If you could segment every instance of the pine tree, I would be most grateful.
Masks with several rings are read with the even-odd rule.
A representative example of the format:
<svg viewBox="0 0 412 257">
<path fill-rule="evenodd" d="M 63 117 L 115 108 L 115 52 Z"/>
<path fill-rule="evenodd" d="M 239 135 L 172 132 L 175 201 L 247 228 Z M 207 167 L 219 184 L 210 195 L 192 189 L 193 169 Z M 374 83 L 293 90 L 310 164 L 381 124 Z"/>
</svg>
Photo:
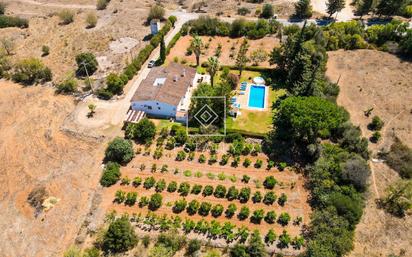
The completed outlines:
<svg viewBox="0 0 412 257">
<path fill-rule="evenodd" d="M 376 0 L 361 0 L 357 3 L 356 8 L 357 15 L 360 15 L 360 19 L 362 19 L 363 16 L 367 14 L 373 9 L 376 4 Z"/>
<path fill-rule="evenodd" d="M 334 13 L 339 12 L 345 7 L 345 0 L 328 0 L 327 5 L 327 12 L 329 15 L 330 18 Z"/>
<path fill-rule="evenodd" d="M 236 66 L 239 70 L 239 76 L 241 77 L 243 71 L 248 61 L 249 63 L 249 57 L 248 59 L 247 54 L 249 47 L 248 41 L 245 38 L 242 43 L 239 50 L 236 60 Z"/>
<path fill-rule="evenodd" d="M 404 4 L 405 6 L 406 0 L 381 0 L 377 6 L 377 14 L 380 15 L 384 15 L 389 16 L 393 15 L 398 14 L 402 6 L 403 8 Z"/>
<path fill-rule="evenodd" d="M 310 18 L 312 15 L 312 8 L 311 1 L 309 0 L 299 0 L 295 5 L 295 16 L 299 18 Z"/>
</svg>

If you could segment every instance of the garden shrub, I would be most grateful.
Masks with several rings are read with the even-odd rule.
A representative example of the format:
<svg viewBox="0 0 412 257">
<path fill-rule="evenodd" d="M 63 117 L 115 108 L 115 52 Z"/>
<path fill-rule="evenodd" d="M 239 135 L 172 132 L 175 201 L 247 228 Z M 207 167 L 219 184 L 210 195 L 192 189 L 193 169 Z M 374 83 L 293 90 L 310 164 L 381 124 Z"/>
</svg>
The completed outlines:
<svg viewBox="0 0 412 257">
<path fill-rule="evenodd" d="M 23 18 L 8 16 L 4 15 L 0 15 L 0 28 L 14 27 L 21 28 L 21 29 L 28 28 L 29 24 L 28 20 Z"/>
<path fill-rule="evenodd" d="M 120 170 L 120 166 L 118 163 L 112 162 L 108 162 L 105 167 L 101 178 L 100 180 L 100 184 L 103 186 L 107 187 L 112 185 L 118 182 L 119 180 L 121 175 Z"/>
<path fill-rule="evenodd" d="M 137 238 L 135 234 L 134 230 L 127 217 L 125 216 L 114 220 L 111 222 L 108 229 L 104 235 L 102 245 L 103 250 L 107 253 L 117 253 L 124 252 L 134 247 L 137 243 Z"/>
<path fill-rule="evenodd" d="M 380 153 L 380 157 L 385 159 L 386 163 L 393 169 L 399 173 L 402 178 L 407 179 L 412 179 L 412 149 L 411 149 L 400 141 L 399 138 L 395 138 L 395 139 L 389 151 L 389 152 Z"/>
</svg>

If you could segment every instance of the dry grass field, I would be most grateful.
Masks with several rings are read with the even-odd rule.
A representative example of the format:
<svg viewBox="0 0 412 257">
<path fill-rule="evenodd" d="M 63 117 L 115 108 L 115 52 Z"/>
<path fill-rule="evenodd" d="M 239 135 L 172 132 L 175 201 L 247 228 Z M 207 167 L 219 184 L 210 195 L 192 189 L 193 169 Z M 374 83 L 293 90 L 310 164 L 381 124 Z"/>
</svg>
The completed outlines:
<svg viewBox="0 0 412 257">
<path fill-rule="evenodd" d="M 72 243 L 77 234 L 90 207 L 92 198 L 101 172 L 100 166 L 104 144 L 103 142 L 81 137 L 66 133 L 60 127 L 66 117 L 75 107 L 72 98 L 67 96 L 56 96 L 53 89 L 46 87 L 29 87 L 25 88 L 8 82 L 0 81 L 0 176 L 0 209 L 0 228 L 2 232 L 0 236 L 0 242 L 1 256 L 59 256 Z M 44 187 L 49 197 L 54 197 L 58 199 L 53 208 L 36 216 L 34 210 L 26 200 L 34 188 Z"/>
<path fill-rule="evenodd" d="M 402 60 L 391 54 L 383 52 L 368 50 L 360 50 L 356 51 L 338 51 L 329 53 L 329 58 L 327 75 L 335 82 L 341 76 L 339 84 L 341 91 L 337 102 L 350 112 L 352 122 L 361 127 L 364 136 L 369 137 L 372 133 L 366 128 L 372 116 L 379 115 L 385 122 L 380 143 L 370 145 L 374 158 L 378 150 L 389 147 L 393 141 L 394 134 L 410 147 L 412 147 L 412 117 L 411 113 L 412 93 L 412 64 Z M 377 208 L 375 200 L 382 196 L 386 187 L 399 178 L 398 174 L 383 163 L 370 162 L 374 177 L 372 179 L 367 201 L 367 205 L 360 223 L 356 229 L 355 250 L 349 255 L 355 257 L 368 256 L 375 257 L 401 253 L 402 249 L 407 252 L 405 256 L 410 256 L 412 252 L 411 242 L 412 234 L 412 220 L 410 216 L 403 219 L 396 218 Z M 365 117 L 364 111 L 370 108 L 374 108 L 371 117 Z"/>
</svg>

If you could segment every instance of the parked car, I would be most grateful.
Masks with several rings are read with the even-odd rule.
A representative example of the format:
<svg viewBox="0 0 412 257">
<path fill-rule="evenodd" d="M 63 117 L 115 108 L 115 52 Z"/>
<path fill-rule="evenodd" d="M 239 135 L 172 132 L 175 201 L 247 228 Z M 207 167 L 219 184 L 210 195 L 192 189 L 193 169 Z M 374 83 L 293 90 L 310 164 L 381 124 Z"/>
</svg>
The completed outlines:
<svg viewBox="0 0 412 257">
<path fill-rule="evenodd" d="M 150 68 L 154 67 L 156 62 L 154 61 L 156 60 L 150 60 L 148 64 L 148 68 Z"/>
</svg>

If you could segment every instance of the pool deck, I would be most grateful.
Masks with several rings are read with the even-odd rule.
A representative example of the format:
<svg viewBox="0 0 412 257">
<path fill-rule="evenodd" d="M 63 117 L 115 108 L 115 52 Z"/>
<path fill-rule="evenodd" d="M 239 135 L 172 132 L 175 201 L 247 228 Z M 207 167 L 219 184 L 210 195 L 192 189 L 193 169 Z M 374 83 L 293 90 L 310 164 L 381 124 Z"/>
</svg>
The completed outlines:
<svg viewBox="0 0 412 257">
<path fill-rule="evenodd" d="M 269 91 L 267 86 L 261 85 L 258 86 L 264 86 L 265 88 L 265 108 L 261 108 L 249 107 L 249 105 L 248 105 L 251 86 L 256 84 L 250 83 L 248 82 L 244 96 L 239 94 L 241 92 L 240 87 L 240 85 L 238 86 L 236 94 L 237 102 L 238 103 L 240 103 L 240 110 L 244 110 L 263 111 L 267 111 L 268 109 L 268 95 Z"/>
</svg>

